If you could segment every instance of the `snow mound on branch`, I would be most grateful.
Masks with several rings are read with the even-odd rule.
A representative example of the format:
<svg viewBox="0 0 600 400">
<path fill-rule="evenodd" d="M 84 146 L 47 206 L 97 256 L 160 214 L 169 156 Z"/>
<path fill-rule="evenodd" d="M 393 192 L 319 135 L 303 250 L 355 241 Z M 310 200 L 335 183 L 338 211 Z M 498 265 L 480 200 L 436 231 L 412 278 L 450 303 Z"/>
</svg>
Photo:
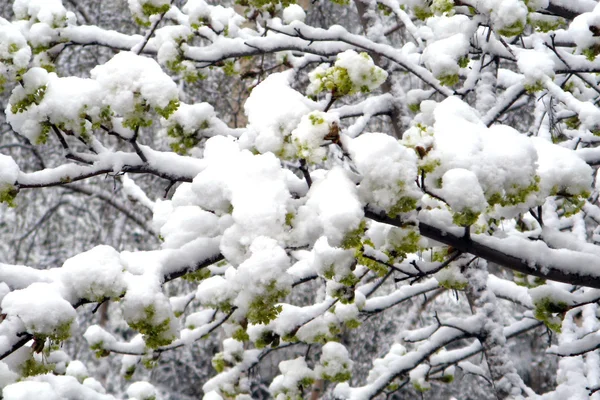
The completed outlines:
<svg viewBox="0 0 600 400">
<path fill-rule="evenodd" d="M 77 255 L 65 261 L 62 267 L 57 272 L 64 288 L 66 289 L 65 296 L 72 301 L 77 301 L 80 299 L 86 299 L 92 301 L 102 301 L 106 298 L 114 298 L 119 296 L 125 291 L 126 287 L 125 281 L 123 277 L 123 266 L 120 260 L 120 253 L 110 246 L 102 245 L 94 248 L 88 251 Z"/>
<path fill-rule="evenodd" d="M 46 336 L 62 340 L 66 339 L 70 334 L 74 324 L 76 324 L 76 312 L 70 303 L 62 297 L 56 285 L 49 283 L 34 283 L 26 288 L 14 291 L 6 295 L 3 299 L 1 305 L 2 312 L 8 315 L 8 317 L 18 317 L 24 324 L 28 332 L 42 336 Z"/>
<path fill-rule="evenodd" d="M 307 195 L 307 202 L 299 208 L 294 222 L 295 232 L 299 241 L 313 243 L 320 237 L 325 235 L 332 246 L 339 246 L 342 242 L 345 235 L 358 227 L 364 215 L 364 212 L 355 183 L 351 181 L 343 169 L 336 167 L 327 173 L 323 179 L 314 182 Z"/>
<path fill-rule="evenodd" d="M 349 140 L 345 143 L 357 169 L 363 177 L 359 187 L 359 193 L 363 202 L 377 206 L 389 212 L 400 201 L 401 197 L 406 196 L 416 199 L 420 197 L 419 191 L 415 183 L 417 176 L 417 161 L 414 151 L 403 146 L 399 141 L 388 135 L 381 133 L 365 133 L 357 138 Z"/>
<path fill-rule="evenodd" d="M 221 215 L 230 214 L 230 226 L 224 231 L 221 246 L 222 253 L 232 264 L 240 264 L 247 256 L 247 250 L 254 239 L 260 236 L 281 237 L 287 229 L 286 220 L 287 207 L 291 197 L 286 185 L 286 177 L 279 160 L 271 153 L 256 155 L 247 150 L 241 150 L 235 141 L 222 137 L 213 137 L 206 142 L 205 157 L 208 167 L 197 175 L 192 184 L 192 188 L 198 198 L 198 204 L 203 208 Z"/>
<path fill-rule="evenodd" d="M 91 75 L 103 88 L 104 103 L 111 106 L 113 110 L 122 115 L 133 113 L 135 105 L 135 97 L 137 93 L 153 107 L 158 108 L 166 108 L 171 101 L 178 98 L 178 87 L 169 76 L 163 72 L 158 63 L 152 59 L 129 52 L 120 52 L 105 64 L 96 67 L 91 71 Z"/>
<path fill-rule="evenodd" d="M 443 184 L 442 190 L 444 198 L 454 211 L 461 212 L 468 210 L 479 213 L 484 210 L 486 202 L 483 192 L 475 174 L 467 169 L 457 168 L 446 171 L 442 178 Z"/>
<path fill-rule="evenodd" d="M 0 154 L 0 192 L 4 186 L 10 185 L 14 185 L 17 181 L 18 175 L 20 170 L 18 166 L 12 157 Z"/>
<path fill-rule="evenodd" d="M 240 142 L 243 148 L 255 148 L 261 153 L 271 152 L 276 153 L 282 151 L 284 144 L 284 137 L 288 135 L 296 128 L 302 116 L 317 108 L 317 104 L 308 99 L 300 93 L 290 87 L 291 71 L 287 72 L 272 74 L 253 89 L 244 106 L 245 113 L 248 118 L 248 131 L 241 138 Z"/>
</svg>

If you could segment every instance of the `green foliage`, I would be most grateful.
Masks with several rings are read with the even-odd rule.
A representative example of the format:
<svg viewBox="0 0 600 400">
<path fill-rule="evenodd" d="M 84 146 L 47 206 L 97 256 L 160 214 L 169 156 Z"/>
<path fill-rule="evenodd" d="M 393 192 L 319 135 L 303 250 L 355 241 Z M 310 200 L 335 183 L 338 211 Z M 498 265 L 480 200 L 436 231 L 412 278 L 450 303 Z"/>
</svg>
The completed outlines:
<svg viewBox="0 0 600 400">
<path fill-rule="evenodd" d="M 341 246 L 342 248 L 347 249 L 360 248 L 362 245 L 362 237 L 366 229 L 366 223 L 363 219 L 357 228 L 347 233 L 342 241 Z"/>
<path fill-rule="evenodd" d="M 546 280 L 542 278 L 528 275 L 514 271 L 513 274 L 513 280 L 517 285 L 529 288 L 534 288 L 542 285 L 546 283 Z"/>
<path fill-rule="evenodd" d="M 39 105 L 44 97 L 45 93 L 47 89 L 47 84 L 38 88 L 32 93 L 27 94 L 19 101 L 11 105 L 11 112 L 14 114 L 20 113 L 25 111 L 33 104 Z"/>
<path fill-rule="evenodd" d="M 590 61 L 594 61 L 597 55 L 600 54 L 600 45 L 595 45 L 591 47 L 586 49 L 582 49 L 582 54 Z"/>
<path fill-rule="evenodd" d="M 468 282 L 465 282 L 453 280 L 443 280 L 438 282 L 440 286 L 450 290 L 457 290 L 461 291 L 465 289 L 468 285 Z"/>
<path fill-rule="evenodd" d="M 512 188 L 503 195 L 499 193 L 494 193 L 486 197 L 488 204 L 493 207 L 494 205 L 498 204 L 502 206 L 512 206 L 524 203 L 531 194 L 539 192 L 540 188 L 539 189 L 540 176 L 535 175 L 531 184 L 525 187 L 521 187 L 517 185 L 513 185 Z"/>
<path fill-rule="evenodd" d="M 106 357 L 110 355 L 110 351 L 104 348 L 104 344 L 102 341 L 94 343 L 89 348 L 95 352 L 95 356 L 98 358 Z"/>
<path fill-rule="evenodd" d="M 544 32 L 545 33 L 557 30 L 566 27 L 566 20 L 561 17 L 552 17 L 548 16 L 544 18 L 537 18 L 529 21 L 536 31 Z"/>
<path fill-rule="evenodd" d="M 161 116 L 166 119 L 168 119 L 179 107 L 180 103 L 178 99 L 171 99 L 167 106 L 163 108 L 157 107 L 155 109 L 156 112 Z"/>
<path fill-rule="evenodd" d="M 503 36 L 511 37 L 520 35 L 523 31 L 525 27 L 524 22 L 520 20 L 517 20 L 517 21 L 510 25 L 506 26 L 501 29 L 497 30 L 498 34 L 502 35 Z"/>
<path fill-rule="evenodd" d="M 348 320 L 344 323 L 347 328 L 351 329 L 355 329 L 361 326 L 362 324 L 361 322 L 355 319 L 350 319 L 352 320 Z"/>
<path fill-rule="evenodd" d="M 339 300 L 342 304 L 350 304 L 354 302 L 355 294 L 354 290 L 352 287 L 348 286 L 341 286 L 332 291 L 331 296 Z"/>
<path fill-rule="evenodd" d="M 174 339 L 173 335 L 169 334 L 170 318 L 167 318 L 157 323 L 155 322 L 156 312 L 154 305 L 150 305 L 144 308 L 145 317 L 139 320 L 128 322 L 130 327 L 138 332 L 142 333 L 145 342 L 148 347 L 153 349 L 170 344 Z"/>
<path fill-rule="evenodd" d="M 369 258 L 364 257 L 362 252 L 357 252 L 356 258 L 358 263 L 365 266 L 375 273 L 380 277 L 382 277 L 386 275 L 388 271 L 388 267 L 386 265 L 376 261 Z"/>
<path fill-rule="evenodd" d="M 235 3 L 243 6 L 250 6 L 258 8 L 262 8 L 266 6 L 271 7 L 281 4 L 282 7 L 286 7 L 292 4 L 296 4 L 296 0 L 236 0 Z"/>
<path fill-rule="evenodd" d="M 579 116 L 574 116 L 564 120 L 565 125 L 569 128 L 575 130 L 579 128 L 581 124 L 581 122 L 578 117 Z"/>
<path fill-rule="evenodd" d="M 561 329 L 562 321 L 564 317 L 564 313 L 569 310 L 568 304 L 564 302 L 555 302 L 553 298 L 546 297 L 536 301 L 535 304 L 534 317 L 544 323 L 547 327 L 553 331 L 560 333 Z"/>
<path fill-rule="evenodd" d="M 124 379 L 127 381 L 131 380 L 136 370 L 136 366 L 135 365 L 131 365 L 129 366 L 128 366 L 124 373 Z"/>
<path fill-rule="evenodd" d="M 141 127 L 150 127 L 152 124 L 152 119 L 148 115 L 148 108 L 143 100 L 141 101 L 137 101 L 134 107 L 134 111 L 129 114 L 125 116 L 122 123 L 124 127 L 136 130 Z"/>
<path fill-rule="evenodd" d="M 457 74 L 449 74 L 445 75 L 442 75 L 437 77 L 437 78 L 440 82 L 442 85 L 451 87 L 459 83 L 459 75 Z"/>
<path fill-rule="evenodd" d="M 202 268 L 198 270 L 193 272 L 188 273 L 182 276 L 183 279 L 189 282 L 193 282 L 198 283 L 211 276 L 211 271 L 206 268 Z"/>
<path fill-rule="evenodd" d="M 461 226 L 466 227 L 473 225 L 477 220 L 480 214 L 471 210 L 467 208 L 460 212 L 455 212 L 453 215 L 453 220 L 454 224 Z"/>
<path fill-rule="evenodd" d="M 267 346 L 274 348 L 278 347 L 280 343 L 280 336 L 272 331 L 267 330 L 262 333 L 260 337 L 255 343 L 256 348 L 261 349 Z"/>
<path fill-rule="evenodd" d="M 425 386 L 421 385 L 419 382 L 415 381 L 413 381 L 412 384 L 416 391 L 420 393 L 423 393 L 428 391 L 432 388 L 429 385 Z"/>
<path fill-rule="evenodd" d="M 464 68 L 466 68 L 468 65 L 470 60 L 468 56 L 464 56 L 460 58 L 459 57 L 458 63 L 459 67 Z"/>
<path fill-rule="evenodd" d="M 142 4 L 142 11 L 145 16 L 149 16 L 158 14 L 162 14 L 168 12 L 170 8 L 170 4 L 164 4 L 160 6 L 157 6 L 149 2 Z"/>
<path fill-rule="evenodd" d="M 277 281 L 273 280 L 264 289 L 265 293 L 254 298 L 251 303 L 247 315 L 248 321 L 253 324 L 266 324 L 275 319 L 282 310 L 282 306 L 275 304 L 287 296 L 288 292 L 287 290 L 279 289 L 277 287 Z"/>
<path fill-rule="evenodd" d="M 237 329 L 232 336 L 233 339 L 235 339 L 240 342 L 245 342 L 250 340 L 249 336 L 245 329 L 242 327 L 241 327 Z"/>
<path fill-rule="evenodd" d="M 413 104 L 408 104 L 408 109 L 412 112 L 416 114 L 420 112 L 420 103 L 411 103 Z"/>
<path fill-rule="evenodd" d="M 5 185 L 1 187 L 0 188 L 0 203 L 6 203 L 9 207 L 13 208 L 16 207 L 15 199 L 18 193 L 18 188 L 13 185 L 8 184 L 10 185 Z"/>
<path fill-rule="evenodd" d="M 392 13 L 393 12 L 391 8 L 381 3 L 377 3 L 378 9 L 383 12 L 384 15 L 386 16 L 390 16 Z"/>
<path fill-rule="evenodd" d="M 414 6 L 413 9 L 414 14 L 417 19 L 424 21 L 428 18 L 434 15 L 429 7 L 424 7 Z"/>
<path fill-rule="evenodd" d="M 308 115 L 309 119 L 313 126 L 314 125 L 319 125 L 324 123 L 326 121 L 321 117 L 319 117 L 316 113 L 312 113 Z"/>
<path fill-rule="evenodd" d="M 343 363 L 342 366 L 343 370 L 339 372 L 338 372 L 334 375 L 330 375 L 326 373 L 325 372 L 321 374 L 321 378 L 322 378 L 329 381 L 338 383 L 345 382 L 351 379 L 352 375 L 346 363 Z M 323 364 L 325 367 L 328 366 L 328 362 L 324 362 Z"/>
<path fill-rule="evenodd" d="M 406 213 L 415 210 L 417 207 L 417 201 L 415 198 L 407 196 L 401 196 L 398 200 L 394 206 L 389 210 L 388 214 L 393 218 L 397 217 L 400 213 Z"/>
<path fill-rule="evenodd" d="M 524 87 L 527 93 L 531 94 L 544 90 L 544 86 L 542 82 L 540 81 L 536 81 L 535 83 L 531 84 L 525 84 Z"/>
<path fill-rule="evenodd" d="M 233 76 L 237 74 L 236 66 L 234 61 L 229 60 L 224 63 L 223 70 L 226 76 Z"/>
<path fill-rule="evenodd" d="M 46 374 L 53 371 L 55 364 L 47 364 L 38 362 L 31 356 L 22 364 L 21 369 L 21 375 L 23 378 L 40 375 Z"/>
<path fill-rule="evenodd" d="M 295 214 L 291 212 L 287 212 L 285 216 L 285 223 L 286 225 L 291 227 L 293 226 L 293 222 L 295 218 Z"/>
<path fill-rule="evenodd" d="M 438 15 L 446 13 L 450 13 L 453 11 L 454 7 L 454 1 L 452 0 L 433 0 L 433 2 L 431 6 L 431 10 L 434 14 Z"/>
<path fill-rule="evenodd" d="M 409 254 L 415 253 L 420 250 L 419 244 L 421 237 L 418 231 L 413 228 L 392 228 L 388 236 L 389 245 L 392 248 L 386 252 L 388 256 L 393 259 L 397 259 L 399 258 L 404 259 Z"/>
</svg>

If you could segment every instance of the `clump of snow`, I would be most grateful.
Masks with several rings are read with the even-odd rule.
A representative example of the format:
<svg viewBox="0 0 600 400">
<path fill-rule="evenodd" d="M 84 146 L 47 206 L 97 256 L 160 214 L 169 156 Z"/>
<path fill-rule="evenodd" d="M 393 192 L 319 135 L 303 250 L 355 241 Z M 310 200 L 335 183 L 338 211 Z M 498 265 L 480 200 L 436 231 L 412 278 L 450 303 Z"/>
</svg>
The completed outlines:
<svg viewBox="0 0 600 400">
<path fill-rule="evenodd" d="M 14 185 L 17 181 L 18 175 L 20 170 L 18 166 L 12 157 L 6 155 L 0 154 L 0 192 L 4 186 L 10 186 Z"/>
<path fill-rule="evenodd" d="M 32 53 L 26 39 L 18 28 L 0 16 L 0 61 L 0 70 L 3 73 L 8 73 L 7 80 L 14 80 L 16 76 L 17 71 L 21 70 L 27 67 L 31 58 Z"/>
<path fill-rule="evenodd" d="M 476 26 L 470 18 L 464 15 L 455 15 L 453 16 L 441 16 L 428 18 L 427 25 L 431 30 L 431 37 L 428 38 L 428 44 L 423 53 L 422 60 L 426 67 L 437 77 L 442 80 L 445 77 L 457 76 L 459 69 L 459 60 L 464 57 L 469 53 L 470 45 L 470 39 L 475 31 Z"/>
<path fill-rule="evenodd" d="M 422 392 L 430 389 L 431 385 L 427 379 L 428 373 L 430 369 L 430 366 L 423 364 L 421 364 L 409 372 L 410 381 L 417 391 Z"/>
<path fill-rule="evenodd" d="M 167 296 L 163 292 L 157 277 L 151 274 L 145 274 L 127 277 L 127 291 L 121 303 L 123 311 L 123 315 L 128 324 L 138 330 L 144 335 L 144 339 L 149 347 L 155 348 L 172 342 L 178 336 L 178 320 L 174 314 Z"/>
<path fill-rule="evenodd" d="M 338 166 L 326 173 L 325 178 L 314 182 L 307 195 L 307 201 L 303 206 L 299 207 L 298 212 L 294 220 L 294 234 L 298 236 L 298 240 L 314 243 L 320 236 L 325 235 L 332 246 L 339 246 L 347 233 L 358 228 L 363 217 L 364 212 L 355 183 L 350 180 L 346 172 Z"/>
<path fill-rule="evenodd" d="M 392 211 L 403 198 L 413 200 L 416 206 L 416 201 L 420 196 L 420 192 L 415 183 L 417 175 L 417 162 L 415 152 L 405 147 L 392 137 L 382 133 L 366 133 L 355 139 L 344 142 L 358 170 L 362 176 L 359 188 L 359 192 L 362 202 L 374 205 L 388 212 Z"/>
<path fill-rule="evenodd" d="M 456 168 L 446 171 L 442 178 L 442 189 L 443 197 L 451 208 L 456 212 L 471 211 L 477 213 L 482 212 L 486 206 L 486 202 L 483 191 L 479 183 L 476 174 L 468 170 L 460 168 Z"/>
<path fill-rule="evenodd" d="M 284 23 L 288 24 L 294 21 L 299 21 L 304 22 L 305 18 L 306 18 L 306 14 L 304 10 L 300 5 L 296 4 L 292 4 L 288 6 L 283 10 L 283 19 Z"/>
<path fill-rule="evenodd" d="M 592 12 L 583 13 L 575 17 L 569 26 L 568 32 L 580 50 L 584 50 L 592 48 L 600 44 L 600 38 L 594 35 L 594 34 L 590 27 L 600 26 L 600 6 L 597 5 Z"/>
<path fill-rule="evenodd" d="M 457 168 L 467 169 L 475 174 L 488 203 L 499 204 L 494 211 L 505 217 L 512 217 L 519 211 L 526 210 L 537 202 L 539 193 L 537 169 L 537 153 L 532 141 L 506 125 L 494 125 L 488 129 L 482 122 L 476 111 L 460 100 L 454 97 L 449 97 L 437 105 L 433 112 L 435 122 L 433 126 L 434 136 L 433 149 L 427 153 L 422 162 L 431 170 L 427 175 L 427 186 L 434 188 L 442 183 L 441 179 L 446 171 Z"/>
<path fill-rule="evenodd" d="M 132 384 L 127 388 L 127 394 L 130 399 L 143 400 L 155 400 L 157 397 L 157 392 L 155 387 L 151 383 L 144 381 L 140 381 Z"/>
<path fill-rule="evenodd" d="M 82 383 L 89 375 L 88 370 L 82 362 L 78 360 L 75 360 L 68 363 L 65 374 L 77 378 Z"/>
<path fill-rule="evenodd" d="M 30 69 L 23 77 L 24 87 L 18 86 L 13 90 L 7 109 L 7 120 L 16 131 L 30 139 L 34 143 L 45 142 L 51 128 L 48 123 L 60 126 L 65 130 L 72 131 L 84 137 L 92 131 L 92 122 L 100 122 L 102 110 L 102 92 L 100 84 L 94 80 L 75 77 L 60 78 L 54 73 L 48 73 L 45 69 L 36 67 Z M 86 117 L 90 118 L 91 122 Z"/>
<path fill-rule="evenodd" d="M 331 275 L 339 281 L 352 273 L 352 269 L 355 263 L 355 257 L 353 249 L 346 250 L 341 248 L 331 247 L 326 236 L 321 236 L 315 243 L 313 247 L 311 265 L 319 274 L 320 276 Z"/>
<path fill-rule="evenodd" d="M 537 152 L 538 158 L 538 167 L 537 172 L 540 177 L 540 188 L 542 193 L 546 196 L 560 192 L 564 192 L 573 195 L 581 195 L 591 191 L 593 180 L 593 169 L 584 161 L 573 150 L 553 144 L 541 138 L 532 138 L 532 142 Z"/>
<path fill-rule="evenodd" d="M 49 383 L 45 382 L 27 381 L 22 381 L 7 386 L 2 390 L 3 400 L 29 400 L 33 399 L 56 400 L 61 400 L 61 398 L 52 387 Z"/>
<path fill-rule="evenodd" d="M 123 266 L 120 260 L 120 255 L 114 248 L 104 245 L 100 245 L 86 252 L 81 253 L 65 261 L 62 267 L 57 272 L 62 285 L 66 290 L 63 294 L 73 302 L 80 300 L 85 299 L 92 301 L 102 301 L 106 298 L 113 298 L 121 296 L 127 287 L 123 275 Z"/>
<path fill-rule="evenodd" d="M 99 83 L 102 88 L 103 105 L 109 105 L 114 112 L 126 117 L 134 112 L 137 104 L 143 99 L 150 106 L 159 109 L 164 109 L 173 101 L 178 101 L 178 87 L 169 76 L 163 72 L 157 62 L 150 58 L 138 55 L 131 52 L 120 52 L 105 64 L 95 67 L 91 72 L 91 77 Z M 136 98 L 141 95 L 141 99 Z"/>
<path fill-rule="evenodd" d="M 15 382 L 19 379 L 19 375 L 11 370 L 7 364 L 1 361 L 0 362 L 0 393 L 4 387 Z"/>
<path fill-rule="evenodd" d="M 315 163 L 322 162 L 325 158 L 327 153 L 326 148 L 322 146 L 326 136 L 331 132 L 339 128 L 339 116 L 319 111 L 314 111 L 303 116 L 298 126 L 291 133 L 292 142 L 296 149 L 296 156 L 310 163 Z"/>
<path fill-rule="evenodd" d="M 85 378 L 82 382 L 83 386 L 87 387 L 101 394 L 105 394 L 106 392 L 105 388 L 102 385 L 99 381 L 94 378 L 90 377 L 89 378 Z"/>
<path fill-rule="evenodd" d="M 525 77 L 525 85 L 534 85 L 542 81 L 546 77 L 554 78 L 554 72 L 555 64 L 549 49 L 541 48 L 534 49 L 524 49 L 517 52 L 517 65 L 520 71 Z"/>
<path fill-rule="evenodd" d="M 182 206 L 174 209 L 167 221 L 160 229 L 160 233 L 164 240 L 162 246 L 164 248 L 179 248 L 185 244 L 199 237 L 214 237 L 219 234 L 219 218 L 214 214 L 203 210 L 199 207 L 195 206 Z"/>
<path fill-rule="evenodd" d="M 248 119 L 248 129 L 240 139 L 240 146 L 244 148 L 254 148 L 261 153 L 272 152 L 276 154 L 280 152 L 285 152 L 284 140 L 297 126 L 302 116 L 317 108 L 317 104 L 311 101 L 301 94 L 290 87 L 291 71 L 287 72 L 271 74 L 267 78 L 254 88 L 243 106 Z"/>
<path fill-rule="evenodd" d="M 3 299 L 1 304 L 2 312 L 8 315 L 8 317 L 18 317 L 24 324 L 28 332 L 38 335 L 51 337 L 59 340 L 63 340 L 69 337 L 76 322 L 76 313 L 72 305 L 62 297 L 56 285 L 49 283 L 33 283 L 28 287 L 8 293 Z"/>
<path fill-rule="evenodd" d="M 309 74 L 310 84 L 306 92 L 312 96 L 324 91 L 332 94 L 336 97 L 362 92 L 368 92 L 372 91 L 378 87 L 386 80 L 388 75 L 386 71 L 376 66 L 370 56 L 366 53 L 358 53 L 352 49 L 339 54 L 333 67 L 328 68 L 324 65 L 319 66 Z"/>
<path fill-rule="evenodd" d="M 226 269 L 225 277 L 215 276 L 205 280 L 198 287 L 196 298 L 202 303 L 208 306 L 218 307 L 225 303 L 233 305 L 237 308 L 237 313 L 246 316 L 253 323 L 267 320 L 272 317 L 270 307 L 274 306 L 271 302 L 280 298 L 291 290 L 292 278 L 286 272 L 291 262 L 284 249 L 279 246 L 275 240 L 267 237 L 262 236 L 255 239 L 249 248 L 250 256 L 235 269 L 231 268 Z"/>
<path fill-rule="evenodd" d="M 323 346 L 319 363 L 315 369 L 316 375 L 326 380 L 330 380 L 336 382 L 340 382 L 350 380 L 353 362 L 350 358 L 347 349 L 342 344 L 335 342 L 329 342 Z"/>
<path fill-rule="evenodd" d="M 180 45 L 185 42 L 192 36 L 192 32 L 189 27 L 182 25 L 173 25 L 160 28 L 155 31 L 152 43 L 157 49 L 157 59 L 159 63 L 168 67 L 173 66 L 173 63 L 178 62 L 181 55 Z"/>
<path fill-rule="evenodd" d="M 76 19 L 75 14 L 67 10 L 63 5 L 61 0 L 15 0 L 13 4 L 13 11 L 17 19 L 26 20 L 36 23 L 44 24 L 49 27 L 61 27 L 68 23 L 69 24 L 73 24 Z"/>
<path fill-rule="evenodd" d="M 198 197 L 198 204 L 204 209 L 221 214 L 231 214 L 230 225 L 224 232 L 220 247 L 223 255 L 235 265 L 241 263 L 247 256 L 247 250 L 254 239 L 260 236 L 279 237 L 287 230 L 286 217 L 288 204 L 292 199 L 285 182 L 285 174 L 278 159 L 272 154 L 253 155 L 250 151 L 240 149 L 233 140 L 218 136 L 207 140 L 204 155 L 208 165 L 193 181 L 192 188 Z"/>
<path fill-rule="evenodd" d="M 301 397 L 303 392 L 302 389 L 311 384 L 315 378 L 315 374 L 307 365 L 304 357 L 299 357 L 293 360 L 281 361 L 279 364 L 279 370 L 281 371 L 281 375 L 276 376 L 269 387 L 269 390 L 276 399 L 283 399 L 296 396 Z"/>
</svg>

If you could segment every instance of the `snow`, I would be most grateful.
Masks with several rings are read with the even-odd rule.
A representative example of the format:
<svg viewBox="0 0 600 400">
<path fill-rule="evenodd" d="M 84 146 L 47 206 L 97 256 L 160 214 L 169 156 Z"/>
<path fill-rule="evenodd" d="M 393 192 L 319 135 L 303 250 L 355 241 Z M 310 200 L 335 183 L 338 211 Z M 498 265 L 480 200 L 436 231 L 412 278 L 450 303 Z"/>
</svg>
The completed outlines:
<svg viewBox="0 0 600 400">
<path fill-rule="evenodd" d="M 300 5 L 296 4 L 292 4 L 288 6 L 283 10 L 283 19 L 284 23 L 290 23 L 293 21 L 299 21 L 304 22 L 306 17 L 306 13 Z"/>
<path fill-rule="evenodd" d="M 355 139 L 343 141 L 362 177 L 359 188 L 361 201 L 378 207 L 389 212 L 403 196 L 417 199 L 420 195 L 415 183 L 417 175 L 416 158 L 414 151 L 404 146 L 390 136 L 382 133 L 365 133 Z"/>
<path fill-rule="evenodd" d="M 82 362 L 78 360 L 75 360 L 68 363 L 65 374 L 76 378 L 82 382 L 89 376 L 88 370 Z"/>
<path fill-rule="evenodd" d="M 14 161 L 12 157 L 0 154 L 0 188 L 4 188 L 7 186 L 12 186 L 17 182 L 17 178 L 19 173 L 19 168 L 15 161 Z"/>
<path fill-rule="evenodd" d="M 4 296 L 1 305 L 2 311 L 10 317 L 15 317 L 20 319 L 24 324 L 28 332 L 52 337 L 58 335 L 70 334 L 76 323 L 76 312 L 70 303 L 62 297 L 56 286 L 48 283 L 34 283 L 25 288 L 13 291 Z"/>
<path fill-rule="evenodd" d="M 115 298 L 121 296 L 127 287 L 122 273 L 123 267 L 120 261 L 120 254 L 113 248 L 109 246 L 103 245 L 94 248 L 86 252 L 81 253 L 65 261 L 61 269 L 57 271 L 57 277 L 61 282 L 65 290 L 64 293 L 65 298 L 74 303 L 81 299 L 86 299 L 92 301 L 102 301 L 106 298 Z"/>
<path fill-rule="evenodd" d="M 284 138 L 290 134 L 296 128 L 302 117 L 317 108 L 317 104 L 309 100 L 300 93 L 290 87 L 290 81 L 292 77 L 291 71 L 287 72 L 271 74 L 267 78 L 254 88 L 244 105 L 244 111 L 248 118 L 247 132 L 240 137 L 240 145 L 245 148 L 255 148 L 260 153 L 285 151 L 284 144 Z"/>
<path fill-rule="evenodd" d="M 144 381 L 140 381 L 132 384 L 127 388 L 127 394 L 130 399 L 143 400 L 149 400 L 156 399 L 157 392 L 153 385 L 148 382 Z"/>
<path fill-rule="evenodd" d="M 329 377 L 334 377 L 339 374 L 347 373 L 352 370 L 353 362 L 350 358 L 348 351 L 344 345 L 336 342 L 330 341 L 323 346 L 319 363 L 315 369 L 315 373 L 319 376 L 326 379 Z"/>
<path fill-rule="evenodd" d="M 329 243 L 334 246 L 340 245 L 345 235 L 359 226 L 364 214 L 355 184 L 349 178 L 347 173 L 337 166 L 327 173 L 325 177 L 321 180 L 314 182 L 308 193 L 306 204 L 300 207 L 294 221 L 295 232 L 299 235 L 299 240 L 313 242 L 322 235 L 327 236 Z"/>
<path fill-rule="evenodd" d="M 39 382 L 23 381 L 5 387 L 2 392 L 4 400 L 27 400 L 34 399 L 57 400 L 62 400 L 56 392 L 55 392 L 50 384 L 46 382 Z"/>
<path fill-rule="evenodd" d="M 165 74 L 157 63 L 153 59 L 135 54 L 131 52 L 120 52 L 105 64 L 96 67 L 90 72 L 91 76 L 102 88 L 103 105 L 109 105 L 113 111 L 125 117 L 134 111 L 137 93 L 154 108 L 166 108 L 170 101 L 178 99 L 178 90 L 176 85 L 169 76 Z"/>
<path fill-rule="evenodd" d="M 304 357 L 299 357 L 293 360 L 281 361 L 279 364 L 279 370 L 281 371 L 281 375 L 276 376 L 269 387 L 269 391 L 278 399 L 281 393 L 285 396 L 295 395 L 299 397 L 302 393 L 298 386 L 303 379 L 314 379 L 315 375 L 313 371 L 308 367 Z"/>
<path fill-rule="evenodd" d="M 475 174 L 471 171 L 460 168 L 454 168 L 445 172 L 442 178 L 442 191 L 443 197 L 451 208 L 456 212 L 460 212 L 471 211 L 477 213 L 482 212 L 485 208 L 486 202 L 483 191 Z"/>
</svg>

